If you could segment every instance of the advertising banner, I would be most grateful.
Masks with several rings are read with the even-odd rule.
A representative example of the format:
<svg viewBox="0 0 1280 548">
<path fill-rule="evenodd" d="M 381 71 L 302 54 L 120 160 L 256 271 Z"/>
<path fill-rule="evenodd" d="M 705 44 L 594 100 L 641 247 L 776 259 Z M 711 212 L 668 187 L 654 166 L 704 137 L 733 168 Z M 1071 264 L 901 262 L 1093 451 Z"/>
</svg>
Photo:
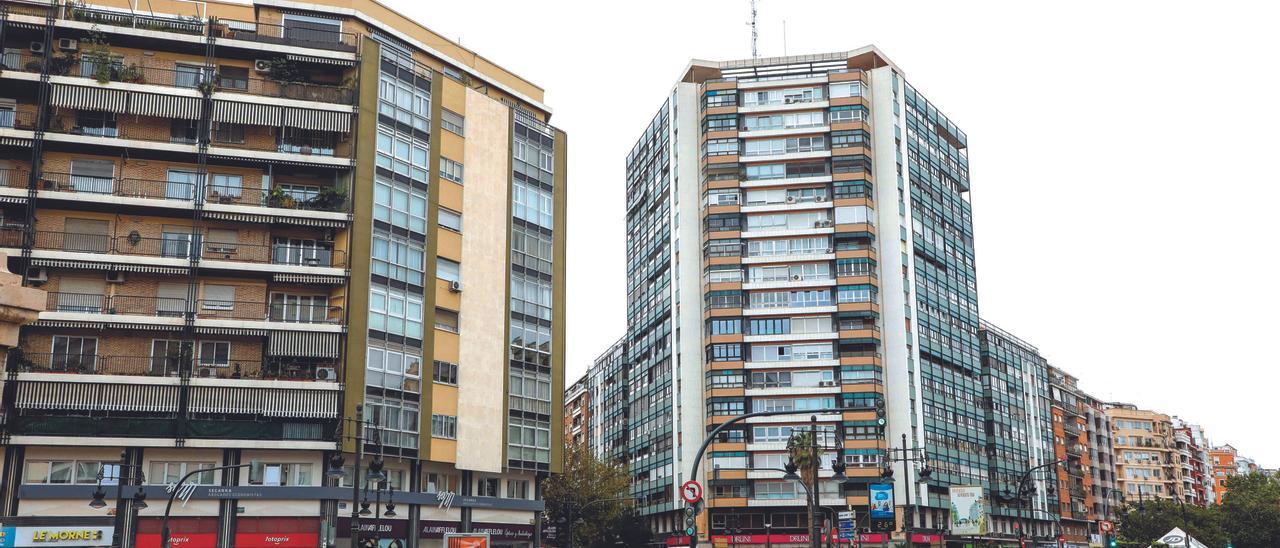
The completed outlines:
<svg viewBox="0 0 1280 548">
<path fill-rule="evenodd" d="M 872 520 L 894 520 L 895 516 L 893 490 L 893 485 L 885 483 L 877 483 L 868 485 L 869 493 L 869 515 Z"/>
<path fill-rule="evenodd" d="M 114 527 L 108 526 L 38 526 L 34 527 L 0 527 L 0 546 L 5 548 L 14 547 L 20 548 L 33 547 L 94 547 L 111 545 Z"/>
<path fill-rule="evenodd" d="M 949 490 L 950 496 L 950 534 L 971 536 L 988 534 L 988 528 L 986 510 L 985 489 L 980 486 L 951 486 Z"/>
<path fill-rule="evenodd" d="M 446 548 L 489 548 L 489 537 L 487 534 L 469 533 L 450 533 L 444 535 L 444 543 Z"/>
</svg>

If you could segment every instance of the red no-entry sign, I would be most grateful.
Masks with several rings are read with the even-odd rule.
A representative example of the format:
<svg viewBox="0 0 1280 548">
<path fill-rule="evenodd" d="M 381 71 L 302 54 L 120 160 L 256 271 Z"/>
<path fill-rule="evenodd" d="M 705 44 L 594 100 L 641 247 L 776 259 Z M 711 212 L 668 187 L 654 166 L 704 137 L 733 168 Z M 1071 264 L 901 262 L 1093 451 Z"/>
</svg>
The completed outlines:
<svg viewBox="0 0 1280 548">
<path fill-rule="evenodd" d="M 683 500 L 690 504 L 695 504 L 702 499 L 703 490 L 701 485 L 697 482 L 693 480 L 689 480 L 684 483 L 681 488 L 681 496 Z"/>
</svg>

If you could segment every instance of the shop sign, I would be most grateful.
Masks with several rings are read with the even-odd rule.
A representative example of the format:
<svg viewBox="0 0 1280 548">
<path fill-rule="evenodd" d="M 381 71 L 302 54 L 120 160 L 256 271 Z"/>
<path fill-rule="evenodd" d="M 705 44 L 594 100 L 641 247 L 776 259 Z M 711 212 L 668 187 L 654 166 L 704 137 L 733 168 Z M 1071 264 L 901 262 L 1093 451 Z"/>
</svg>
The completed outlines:
<svg viewBox="0 0 1280 548">
<path fill-rule="evenodd" d="M 318 545 L 319 534 L 315 532 L 265 533 L 261 532 L 253 533 L 246 533 L 236 532 L 234 544 L 237 548 L 310 548 Z"/>
<path fill-rule="evenodd" d="M 453 533 L 444 535 L 444 540 L 445 548 L 489 548 L 489 539 L 488 535 L 479 533 L 463 533 L 451 534 Z"/>
<path fill-rule="evenodd" d="M 911 541 L 915 543 L 924 543 L 943 542 L 943 536 L 936 534 L 911 534 Z"/>
<path fill-rule="evenodd" d="M 217 533 L 192 533 L 170 532 L 170 548 L 214 548 L 217 543 Z M 136 548 L 161 548 L 160 535 L 156 533 L 145 534 L 140 532 L 137 536 Z"/>
<path fill-rule="evenodd" d="M 472 533 L 485 534 L 496 540 L 507 540 L 526 541 L 533 540 L 534 526 L 525 524 L 491 523 L 476 522 L 472 524 Z M 419 533 L 421 538 L 442 538 L 446 535 L 458 533 L 459 524 L 455 522 L 437 521 L 423 521 Z"/>
<path fill-rule="evenodd" d="M 41 527 L 0 527 L 0 547 L 6 548 L 17 547 L 46 547 L 111 546 L 114 526 L 45 526 Z"/>
</svg>

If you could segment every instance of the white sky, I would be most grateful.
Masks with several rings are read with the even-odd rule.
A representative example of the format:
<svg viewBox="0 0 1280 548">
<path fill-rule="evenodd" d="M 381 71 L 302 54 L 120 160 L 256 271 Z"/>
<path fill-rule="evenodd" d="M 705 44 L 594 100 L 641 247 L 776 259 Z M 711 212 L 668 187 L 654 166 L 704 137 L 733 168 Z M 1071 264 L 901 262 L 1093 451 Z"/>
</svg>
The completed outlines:
<svg viewBox="0 0 1280 548">
<path fill-rule="evenodd" d="M 1080 377 L 1083 388 L 1101 398 L 1131 402 L 1201 423 L 1214 444 L 1229 443 L 1267 466 L 1280 466 L 1274 397 L 1280 381 L 1278 349 L 1266 350 L 1280 335 L 1280 276 L 1274 273 L 1280 176 L 1265 167 L 1280 147 L 1277 62 L 1280 57 L 1280 5 L 1269 2 L 889 2 L 759 0 L 760 55 L 783 55 L 782 22 L 786 20 L 787 54 L 843 51 L 874 43 L 902 68 L 911 82 L 969 134 L 981 316 L 1039 347 L 1053 364 Z M 476 2 L 384 0 L 435 30 L 546 88 L 554 124 L 569 133 L 568 380 L 576 380 L 594 358 L 625 331 L 624 159 L 690 58 L 733 59 L 750 57 L 747 0 Z"/>
</svg>

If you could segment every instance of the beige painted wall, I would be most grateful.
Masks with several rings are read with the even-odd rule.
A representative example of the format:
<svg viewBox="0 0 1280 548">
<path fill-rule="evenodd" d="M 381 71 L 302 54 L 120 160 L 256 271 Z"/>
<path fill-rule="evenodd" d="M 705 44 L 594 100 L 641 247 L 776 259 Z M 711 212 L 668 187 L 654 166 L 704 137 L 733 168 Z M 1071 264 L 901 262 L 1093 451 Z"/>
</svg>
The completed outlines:
<svg viewBox="0 0 1280 548">
<path fill-rule="evenodd" d="M 507 107 L 469 88 L 466 93 L 466 121 L 465 158 L 485 161 L 473 161 L 466 166 L 466 183 L 463 187 L 463 216 L 461 278 L 463 286 L 460 317 L 457 462 L 460 468 L 499 473 L 503 467 L 502 427 L 505 423 L 504 379 L 506 370 L 507 346 L 505 338 L 509 236 L 510 115 Z"/>
</svg>

